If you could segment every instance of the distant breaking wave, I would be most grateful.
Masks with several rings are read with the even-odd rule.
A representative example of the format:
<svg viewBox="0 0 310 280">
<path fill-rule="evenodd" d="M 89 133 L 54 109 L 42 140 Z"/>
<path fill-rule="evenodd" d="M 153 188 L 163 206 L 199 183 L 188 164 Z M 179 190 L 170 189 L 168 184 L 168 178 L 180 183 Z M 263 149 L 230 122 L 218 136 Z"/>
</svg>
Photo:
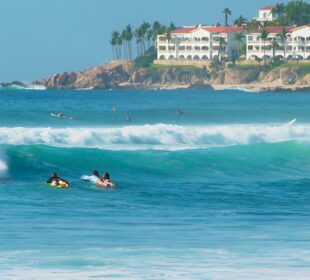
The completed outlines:
<svg viewBox="0 0 310 280">
<path fill-rule="evenodd" d="M 48 89 L 44 86 L 40 85 L 32 85 L 26 86 L 16 85 L 12 84 L 14 85 L 4 86 L 0 85 L 0 90 L 45 90 Z"/>
<path fill-rule="evenodd" d="M 32 128 L 20 127 L 12 128 L 4 127 L 0 128 L 0 144 L 21 145 L 25 145 L 40 144 L 61 147 L 76 147 L 97 148 L 109 150 L 140 150 L 147 149 L 170 150 L 180 150 L 204 148 L 234 145 L 243 145 L 259 143 L 272 143 L 296 140 L 305 141 L 310 141 L 310 124 L 306 125 L 297 125 L 289 127 L 261 125 L 226 125 L 204 126 L 184 126 L 161 124 L 149 125 L 103 128 L 39 128 Z"/>
</svg>

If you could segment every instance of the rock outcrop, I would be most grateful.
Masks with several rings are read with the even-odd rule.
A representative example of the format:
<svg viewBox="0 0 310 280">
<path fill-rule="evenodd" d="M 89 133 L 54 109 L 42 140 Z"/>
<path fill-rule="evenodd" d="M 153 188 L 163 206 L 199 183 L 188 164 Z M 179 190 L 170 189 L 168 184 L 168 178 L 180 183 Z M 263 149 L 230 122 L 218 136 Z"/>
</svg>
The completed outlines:
<svg viewBox="0 0 310 280">
<path fill-rule="evenodd" d="M 263 89 L 276 89 L 293 86 L 300 87 L 310 86 L 310 74 L 301 67 L 288 68 L 282 67 L 276 68 L 270 71 L 264 71 L 254 67 L 249 69 L 235 68 L 228 68 L 224 70 L 214 71 L 208 71 L 202 68 L 170 66 L 168 67 L 154 67 L 143 69 L 134 69 L 132 63 L 121 61 L 116 61 L 108 64 L 99 66 L 80 72 L 64 72 L 33 83 L 42 85 L 49 89 L 95 89 L 118 88 L 172 88 L 176 87 L 185 88 L 209 88 L 212 86 L 231 86 L 246 85 L 260 87 Z"/>
<path fill-rule="evenodd" d="M 46 79 L 41 80 L 36 82 L 50 89 L 96 89 L 113 88 L 118 87 L 120 83 L 128 82 L 129 78 L 129 70 L 132 65 L 128 62 L 112 62 L 112 63 L 95 67 L 81 72 L 67 72 L 59 73 Z"/>
</svg>

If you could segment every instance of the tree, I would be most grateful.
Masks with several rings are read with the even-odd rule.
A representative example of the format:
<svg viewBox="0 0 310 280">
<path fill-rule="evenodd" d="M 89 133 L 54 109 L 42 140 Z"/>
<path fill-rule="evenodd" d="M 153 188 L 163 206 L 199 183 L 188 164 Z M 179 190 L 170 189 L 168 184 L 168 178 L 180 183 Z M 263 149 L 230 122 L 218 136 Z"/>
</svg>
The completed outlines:
<svg viewBox="0 0 310 280">
<path fill-rule="evenodd" d="M 137 54 L 138 56 L 142 56 L 143 54 L 143 48 L 142 41 L 143 35 L 143 31 L 141 27 L 141 26 L 139 27 L 135 30 L 134 35 L 136 39 L 137 49 Z"/>
<path fill-rule="evenodd" d="M 282 29 L 277 35 L 277 36 L 282 44 L 284 56 L 284 61 L 286 58 L 286 43 L 288 31 L 284 28 L 282 28 Z"/>
<path fill-rule="evenodd" d="M 278 16 L 279 17 L 283 16 L 285 9 L 285 5 L 282 3 L 277 3 L 274 7 L 273 5 L 272 12 L 273 14 Z"/>
<path fill-rule="evenodd" d="M 240 17 L 235 20 L 234 23 L 236 25 L 240 27 L 241 26 L 243 26 L 241 25 L 247 22 L 247 19 L 241 15 L 240 16 Z"/>
<path fill-rule="evenodd" d="M 122 33 L 122 38 L 125 43 L 125 48 L 127 55 L 127 59 L 132 60 L 132 44 L 131 44 L 133 37 L 133 30 L 131 24 L 127 25 L 125 29 Z"/>
<path fill-rule="evenodd" d="M 268 38 L 269 34 L 269 33 L 265 28 L 261 33 L 260 35 L 260 39 L 264 42 L 263 46 L 264 56 L 264 66 L 266 66 L 266 42 Z"/>
<path fill-rule="evenodd" d="M 247 25 L 247 28 L 246 26 L 247 31 L 251 32 L 251 31 L 261 28 L 262 26 L 261 22 L 258 21 L 254 19 Z"/>
<path fill-rule="evenodd" d="M 238 58 L 240 58 L 241 47 L 243 42 L 244 42 L 245 36 L 242 32 L 238 32 L 234 34 L 234 38 L 236 42 L 238 42 L 237 52 L 238 54 Z"/>
<path fill-rule="evenodd" d="M 272 49 L 273 55 L 273 61 L 275 58 L 276 50 L 279 46 L 279 44 L 277 40 L 275 39 L 277 38 L 274 38 L 271 40 L 270 47 Z"/>
<path fill-rule="evenodd" d="M 232 13 L 230 9 L 228 8 L 225 8 L 223 11 L 224 16 L 225 14 L 225 26 L 228 26 L 228 15 L 229 17 Z"/>
<path fill-rule="evenodd" d="M 261 65 L 262 59 L 256 56 L 255 57 L 255 61 L 259 63 L 259 67 L 261 70 Z"/>
<path fill-rule="evenodd" d="M 287 19 L 288 24 L 294 25 L 293 24 L 301 25 L 308 24 L 310 21 L 310 4 L 304 2 L 300 0 L 294 0 L 296 1 L 291 1 L 285 6 L 284 10 L 286 19 Z"/>
<path fill-rule="evenodd" d="M 218 57 L 221 62 L 221 53 L 224 48 L 224 45 L 225 47 L 227 43 L 225 38 L 223 37 L 219 37 L 218 42 L 219 44 Z"/>
<path fill-rule="evenodd" d="M 112 47 L 113 58 L 114 60 L 117 56 L 116 47 L 116 42 L 117 32 L 115 31 L 113 32 L 112 32 L 111 36 L 110 43 Z"/>
<path fill-rule="evenodd" d="M 141 36 L 142 41 L 143 55 L 145 54 L 146 48 L 145 41 L 147 40 L 146 36 L 150 27 L 150 24 L 144 21 L 141 25 L 140 28 L 141 33 L 142 37 Z"/>
</svg>

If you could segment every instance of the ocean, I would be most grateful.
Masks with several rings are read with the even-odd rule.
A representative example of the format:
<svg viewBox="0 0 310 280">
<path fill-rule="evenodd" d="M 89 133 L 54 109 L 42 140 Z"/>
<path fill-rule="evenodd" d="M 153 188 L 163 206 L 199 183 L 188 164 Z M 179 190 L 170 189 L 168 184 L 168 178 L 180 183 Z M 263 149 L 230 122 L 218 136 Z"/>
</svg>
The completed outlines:
<svg viewBox="0 0 310 280">
<path fill-rule="evenodd" d="M 303 93 L 247 93 L 235 90 L 218 91 L 190 90 L 160 91 L 108 90 L 97 91 L 9 90 L 1 88 L 0 96 L 0 279 L 178 279 L 310 279 L 310 95 Z M 118 188 L 108 190 L 102 189 L 81 180 L 81 175 L 90 175 L 95 168 L 102 173 L 108 171 Z M 71 183 L 70 189 L 57 189 L 47 186 L 45 182 L 53 170 Z M 60 112 L 64 113 L 64 119 L 51 116 Z"/>
</svg>

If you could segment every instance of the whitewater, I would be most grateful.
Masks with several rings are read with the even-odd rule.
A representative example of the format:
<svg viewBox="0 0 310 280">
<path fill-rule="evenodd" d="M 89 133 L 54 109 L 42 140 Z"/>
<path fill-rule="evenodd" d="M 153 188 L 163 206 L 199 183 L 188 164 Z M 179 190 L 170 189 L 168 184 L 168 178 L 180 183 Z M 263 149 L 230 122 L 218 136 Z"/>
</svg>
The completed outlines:
<svg viewBox="0 0 310 280">
<path fill-rule="evenodd" d="M 310 263 L 309 237 L 310 199 L 310 96 L 304 93 L 247 93 L 236 90 L 214 91 L 197 90 L 155 91 L 116 90 L 110 91 L 68 91 L 8 89 L 2 88 L 0 95 L 0 279 L 56 279 L 90 279 L 308 279 Z M 116 190 L 103 190 L 80 180 L 81 175 L 90 175 L 94 169 L 111 174 L 111 179 L 117 183 Z M 64 190 L 50 188 L 45 182 L 53 170 L 71 183 L 70 189 Z M 61 112 L 65 118 L 51 117 Z M 125 115 L 132 117 L 130 123 Z"/>
</svg>

